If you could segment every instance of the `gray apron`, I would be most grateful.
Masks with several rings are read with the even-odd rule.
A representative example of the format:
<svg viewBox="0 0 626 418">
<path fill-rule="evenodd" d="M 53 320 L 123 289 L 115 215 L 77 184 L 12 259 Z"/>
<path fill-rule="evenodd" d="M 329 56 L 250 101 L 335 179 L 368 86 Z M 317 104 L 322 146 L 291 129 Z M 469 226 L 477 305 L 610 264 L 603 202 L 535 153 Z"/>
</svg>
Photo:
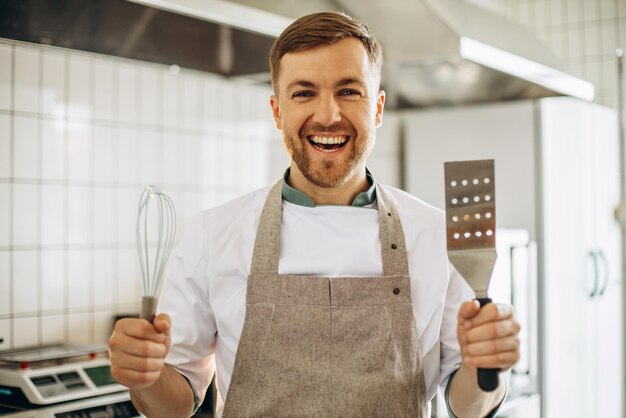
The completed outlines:
<svg viewBox="0 0 626 418">
<path fill-rule="evenodd" d="M 396 209 L 383 188 L 377 187 L 380 239 L 382 251 L 383 277 L 327 277 L 278 274 L 282 211 L 282 179 L 271 190 L 264 206 L 258 227 L 247 288 L 245 320 L 235 360 L 233 373 L 225 403 L 223 417 L 413 417 L 426 418 L 427 400 L 418 339 L 412 310 L 410 281 L 404 235 Z"/>
</svg>

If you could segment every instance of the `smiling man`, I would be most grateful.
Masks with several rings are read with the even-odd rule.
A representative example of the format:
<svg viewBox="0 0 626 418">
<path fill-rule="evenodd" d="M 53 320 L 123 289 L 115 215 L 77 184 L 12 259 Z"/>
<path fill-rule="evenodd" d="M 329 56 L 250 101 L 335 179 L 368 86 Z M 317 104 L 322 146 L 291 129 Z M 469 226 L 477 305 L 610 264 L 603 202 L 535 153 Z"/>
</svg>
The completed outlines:
<svg viewBox="0 0 626 418">
<path fill-rule="evenodd" d="M 154 324 L 136 318 L 119 321 L 109 342 L 113 377 L 130 388 L 134 403 L 148 417 L 187 417 L 202 399 L 213 374 L 217 370 L 218 414 L 227 417 L 319 417 L 429 417 L 429 403 L 439 387 L 444 390 L 451 417 L 493 417 L 506 392 L 505 379 L 493 393 L 479 390 L 476 367 L 510 369 L 519 358 L 518 326 L 510 306 L 493 304 L 480 310 L 467 284 L 447 262 L 444 214 L 398 189 L 376 183 L 365 163 L 375 144 L 376 129 L 382 122 L 385 94 L 379 88 L 382 56 L 379 44 L 361 23 L 343 13 L 320 13 L 298 19 L 278 37 L 269 56 L 275 95 L 270 99 L 273 116 L 292 161 L 283 178 L 275 184 L 204 212 L 182 241 L 172 262 Z"/>
</svg>

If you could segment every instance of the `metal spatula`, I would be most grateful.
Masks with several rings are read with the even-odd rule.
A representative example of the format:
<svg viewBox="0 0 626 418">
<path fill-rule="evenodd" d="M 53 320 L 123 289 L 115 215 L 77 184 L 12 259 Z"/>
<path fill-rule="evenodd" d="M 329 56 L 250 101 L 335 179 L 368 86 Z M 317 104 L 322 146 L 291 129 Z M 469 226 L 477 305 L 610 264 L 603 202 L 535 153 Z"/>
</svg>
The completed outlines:
<svg viewBox="0 0 626 418">
<path fill-rule="evenodd" d="M 444 162 L 445 182 L 447 238 L 447 247 L 449 260 L 474 290 L 481 307 L 491 302 L 487 295 L 487 290 L 496 259 L 495 240 L 495 193 L 494 160 L 479 160 L 473 161 Z M 492 391 L 497 389 L 499 369 L 478 369 L 479 386 L 485 391 Z"/>
</svg>

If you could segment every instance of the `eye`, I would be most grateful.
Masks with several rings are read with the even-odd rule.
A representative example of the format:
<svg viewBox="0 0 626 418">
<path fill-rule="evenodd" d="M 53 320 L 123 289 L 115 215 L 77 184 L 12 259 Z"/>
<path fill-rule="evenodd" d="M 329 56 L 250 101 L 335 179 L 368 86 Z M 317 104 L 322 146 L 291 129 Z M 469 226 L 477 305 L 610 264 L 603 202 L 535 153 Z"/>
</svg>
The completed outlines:
<svg viewBox="0 0 626 418">
<path fill-rule="evenodd" d="M 298 91 L 292 94 L 292 98 L 296 99 L 299 98 L 306 98 L 314 96 L 312 95 L 314 94 L 310 91 Z"/>
<path fill-rule="evenodd" d="M 339 94 L 343 96 L 349 96 L 356 95 L 354 96 L 359 96 L 362 94 L 358 91 L 353 89 L 347 89 L 340 91 L 340 93 Z"/>
</svg>

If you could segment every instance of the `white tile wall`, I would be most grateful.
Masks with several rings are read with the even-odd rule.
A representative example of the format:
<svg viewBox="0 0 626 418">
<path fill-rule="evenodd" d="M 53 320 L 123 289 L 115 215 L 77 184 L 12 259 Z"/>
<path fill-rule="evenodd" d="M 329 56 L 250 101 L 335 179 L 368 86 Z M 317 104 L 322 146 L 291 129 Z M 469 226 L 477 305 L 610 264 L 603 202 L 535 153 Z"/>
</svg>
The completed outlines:
<svg viewBox="0 0 626 418">
<path fill-rule="evenodd" d="M 135 188 L 127 189 L 119 189 L 117 195 L 117 211 L 116 209 L 118 227 L 117 234 L 117 240 L 122 243 L 135 243 L 135 231 L 138 205 L 140 196 L 143 189 L 140 186 Z"/>
<path fill-rule="evenodd" d="M 0 109 L 7 110 L 12 108 L 12 104 L 13 96 L 12 98 L 13 84 L 12 76 L 13 60 L 12 58 L 13 54 L 13 49 L 12 45 L 0 43 Z"/>
<path fill-rule="evenodd" d="M 118 130 L 117 153 L 117 174 L 119 182 L 129 182 L 133 183 L 138 181 L 138 176 L 140 169 L 138 165 L 140 163 L 139 146 L 139 133 L 136 129 L 130 128 L 122 128 Z"/>
<path fill-rule="evenodd" d="M 57 312 L 63 310 L 67 305 L 67 301 L 66 264 L 67 252 L 59 250 L 41 251 L 41 309 L 45 312 Z"/>
<path fill-rule="evenodd" d="M 125 63 L 120 63 L 118 67 L 118 102 L 117 107 L 119 120 L 124 123 L 134 123 L 138 121 L 139 112 L 138 111 L 138 89 L 139 85 L 138 80 L 139 71 L 136 65 Z"/>
<path fill-rule="evenodd" d="M 113 120 L 117 113 L 116 109 L 117 101 L 115 97 L 116 90 L 114 86 L 116 82 L 116 62 L 97 57 L 94 61 L 94 80 L 93 87 L 94 91 L 93 106 L 95 118 L 103 120 Z"/>
<path fill-rule="evenodd" d="M 11 140 L 11 118 L 7 115 L 0 114 L 0 177 L 10 177 L 11 167 L 10 165 L 12 153 Z"/>
<path fill-rule="evenodd" d="M 93 175 L 94 180 L 98 182 L 106 182 L 117 178 L 117 131 L 112 127 L 105 125 L 98 125 L 94 127 L 93 135 L 93 152 L 94 158 L 93 162 L 94 166 Z"/>
<path fill-rule="evenodd" d="M 68 335 L 69 343 L 74 344 L 89 344 L 92 340 L 94 334 L 92 324 L 92 314 L 82 313 L 68 315 Z"/>
<path fill-rule="evenodd" d="M 14 55 L 14 64 L 15 68 L 14 77 L 14 109 L 18 111 L 29 112 L 39 112 L 39 104 L 40 88 L 39 77 L 40 71 L 39 48 L 35 46 L 28 46 L 20 45 L 15 48 Z"/>
<path fill-rule="evenodd" d="M 184 135 L 171 132 L 164 133 L 165 139 L 163 143 L 163 163 L 162 167 L 164 178 L 166 179 L 165 184 L 178 184 L 182 182 L 182 177 L 181 173 L 182 165 L 181 163 L 182 159 L 182 149 L 181 144 Z"/>
<path fill-rule="evenodd" d="M 183 93 L 182 99 L 180 103 L 181 118 L 182 126 L 187 128 L 196 129 L 202 127 L 202 121 L 201 117 L 202 113 L 202 98 L 200 94 L 202 84 L 201 80 L 196 77 L 186 76 L 188 77 L 180 77 L 181 89 Z"/>
<path fill-rule="evenodd" d="M 72 309 L 79 308 L 88 308 L 93 302 L 92 292 L 91 291 L 94 278 L 92 269 L 93 259 L 93 251 L 85 250 L 70 250 L 68 253 L 68 269 L 67 280 L 68 308 Z"/>
<path fill-rule="evenodd" d="M 14 177 L 23 178 L 39 178 L 39 171 L 40 167 L 39 160 L 40 155 L 39 126 L 39 118 L 17 116 L 13 118 L 14 127 L 13 156 L 14 167 L 13 169 Z"/>
<path fill-rule="evenodd" d="M 118 287 L 118 302 L 122 305 L 127 305 L 135 303 L 140 300 L 141 292 L 141 278 L 137 258 L 137 250 L 133 247 L 128 249 L 123 249 L 118 252 L 118 269 L 117 273 Z"/>
<path fill-rule="evenodd" d="M 115 257 L 114 250 L 95 250 L 93 262 L 93 300 L 95 306 L 100 306 L 110 309 L 116 304 L 117 287 L 117 282 L 116 278 L 117 274 L 114 263 Z"/>
<path fill-rule="evenodd" d="M 0 319 L 0 350 L 8 349 L 13 347 L 12 335 L 11 330 L 12 321 L 8 319 Z"/>
<path fill-rule="evenodd" d="M 29 246 L 36 245 L 39 240 L 39 192 L 40 186 L 29 184 L 13 184 L 13 244 L 20 246 Z"/>
<path fill-rule="evenodd" d="M 63 179 L 65 176 L 65 171 L 68 164 L 66 156 L 66 122 L 62 119 L 57 119 L 53 120 L 42 120 L 41 137 L 41 177 L 47 179 Z"/>
<path fill-rule="evenodd" d="M 115 228 L 117 221 L 116 213 L 117 209 L 117 190 L 112 188 L 98 188 L 93 191 L 93 221 L 94 233 L 93 242 L 97 245 L 111 244 L 117 241 L 117 229 Z"/>
<path fill-rule="evenodd" d="M 92 94 L 91 63 L 90 58 L 83 54 L 69 54 L 68 87 L 68 115 L 72 118 L 83 119 L 90 118 L 92 114 L 92 102 L 91 98 Z"/>
<path fill-rule="evenodd" d="M 41 340 L 42 344 L 53 344 L 63 342 L 65 338 L 65 329 L 66 315 L 47 315 L 41 317 Z"/>
<path fill-rule="evenodd" d="M 199 211 L 277 180 L 288 164 L 280 133 L 275 129 L 268 103 L 270 88 L 183 69 L 175 75 L 166 66 L 0 40 L 0 338 L 6 338 L 0 349 L 52 342 L 106 343 L 114 314 L 137 312 L 142 292 L 135 243 L 135 228 L 138 199 L 144 187 L 153 182 L 173 198 L 178 214 L 177 239 Z M 381 167 L 390 168 L 397 149 L 383 147 L 377 156 Z"/>
<path fill-rule="evenodd" d="M 174 128 L 178 126 L 180 121 L 179 112 L 180 107 L 179 104 L 179 79 L 178 75 L 173 75 L 166 71 L 163 74 L 162 101 L 163 123 L 167 128 Z"/>
<path fill-rule="evenodd" d="M 10 261 L 11 253 L 7 251 L 0 251 L 0 316 L 8 315 L 11 311 L 11 291 L 10 287 L 11 283 L 10 278 Z M 2 338 L 2 330 L 0 324 L 0 338 Z"/>
<path fill-rule="evenodd" d="M 142 184 L 158 184 L 162 182 L 163 152 L 162 141 L 162 133 L 158 131 L 144 129 L 139 134 L 138 143 L 139 152 L 141 156 L 140 177 Z M 194 156 L 198 156 L 197 147 L 192 151 Z M 191 165 L 191 159 L 186 161 Z M 195 174 L 197 177 L 197 170 Z"/>
<path fill-rule="evenodd" d="M 11 214 L 12 204 L 11 193 L 12 185 L 0 183 L 0 247 L 5 247 L 11 244 L 10 230 L 11 224 Z M 8 271 L 7 276 L 8 278 Z"/>
<path fill-rule="evenodd" d="M 65 115 L 65 86 L 66 58 L 64 52 L 55 50 L 44 50 L 41 55 L 42 63 L 41 112 L 46 115 L 51 115 L 57 118 L 63 118 Z"/>
<path fill-rule="evenodd" d="M 39 317 L 25 317 L 21 318 L 15 318 L 13 321 L 13 347 L 16 348 L 26 347 L 36 345 L 40 343 L 39 335 L 40 331 L 40 326 Z"/>
<path fill-rule="evenodd" d="M 143 125 L 159 125 L 161 118 L 161 96 L 162 92 L 159 87 L 160 87 L 162 76 L 161 72 L 151 68 L 144 68 L 146 67 L 140 69 L 140 88 L 139 102 L 140 116 L 140 120 Z"/>
<path fill-rule="evenodd" d="M 14 251 L 13 256 L 13 313 L 21 314 L 39 311 L 40 286 L 39 288 L 39 265 L 38 252 L 32 251 Z"/>
<path fill-rule="evenodd" d="M 107 311 L 105 312 L 98 312 L 94 313 L 93 318 L 93 339 L 96 341 L 102 341 L 107 342 L 111 334 L 113 327 L 113 319 L 115 312 L 111 311 Z"/>
<path fill-rule="evenodd" d="M 64 187 L 56 185 L 40 185 L 41 195 L 41 205 L 42 209 L 40 214 L 41 224 L 41 232 L 40 241 L 41 245 L 57 246 L 66 242 L 65 231 L 66 195 L 67 191 Z"/>
<path fill-rule="evenodd" d="M 67 210 L 68 218 L 68 243 L 73 244 L 86 245 L 93 241 L 93 218 L 92 195 L 92 189 L 86 187 L 76 186 L 71 186 L 67 188 L 68 192 Z"/>
<path fill-rule="evenodd" d="M 91 124 L 80 122 L 72 122 L 69 127 L 67 134 L 68 176 L 69 180 L 87 181 L 91 180 L 93 168 L 93 130 Z"/>
</svg>

